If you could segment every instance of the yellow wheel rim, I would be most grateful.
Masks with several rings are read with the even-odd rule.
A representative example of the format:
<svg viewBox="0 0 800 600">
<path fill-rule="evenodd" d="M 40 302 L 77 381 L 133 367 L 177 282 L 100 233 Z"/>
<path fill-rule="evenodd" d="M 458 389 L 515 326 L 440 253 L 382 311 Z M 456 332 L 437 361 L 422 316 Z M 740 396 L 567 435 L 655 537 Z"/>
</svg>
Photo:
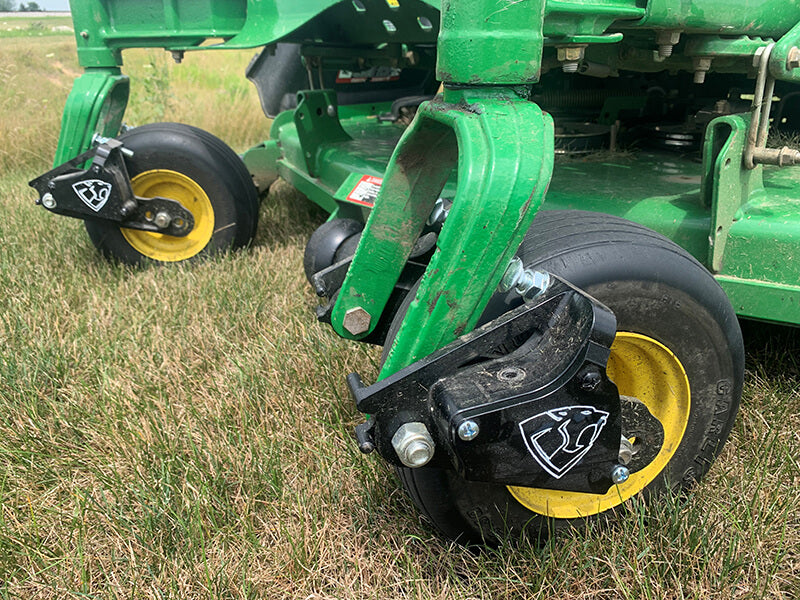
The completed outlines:
<svg viewBox="0 0 800 600">
<path fill-rule="evenodd" d="M 180 202 L 194 216 L 194 228 L 186 237 L 176 237 L 163 234 L 125 228 L 121 229 L 123 236 L 134 249 L 141 254 L 155 260 L 165 262 L 175 262 L 189 259 L 203 250 L 211 239 L 214 229 L 214 212 L 210 200 L 205 192 L 195 181 L 184 175 L 175 171 L 158 169 L 147 171 L 133 177 L 131 181 L 134 193 L 138 196 L 145 198 L 159 196 Z"/>
<path fill-rule="evenodd" d="M 664 442 L 660 451 L 650 464 L 631 475 L 626 482 L 612 487 L 606 494 L 600 495 L 509 486 L 510 493 L 525 507 L 539 514 L 561 519 L 584 517 L 600 513 L 621 504 L 642 490 L 660 474 L 675 453 L 683 437 L 688 421 L 690 409 L 690 388 L 686 373 L 679 359 L 666 347 L 650 337 L 630 332 L 618 332 L 612 347 L 607 369 L 608 376 L 617 386 L 621 395 L 632 396 L 644 402 L 649 410 L 662 424 L 664 431 Z"/>
</svg>

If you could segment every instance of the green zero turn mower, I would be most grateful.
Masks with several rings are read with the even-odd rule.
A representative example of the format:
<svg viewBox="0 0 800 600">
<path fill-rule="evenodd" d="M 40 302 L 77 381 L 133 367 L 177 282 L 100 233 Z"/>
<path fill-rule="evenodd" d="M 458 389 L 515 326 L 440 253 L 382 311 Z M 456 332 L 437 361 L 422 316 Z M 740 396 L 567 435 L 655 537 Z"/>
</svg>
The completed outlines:
<svg viewBox="0 0 800 600">
<path fill-rule="evenodd" d="M 54 169 L 31 182 L 45 210 L 84 220 L 91 240 L 103 254 L 125 263 L 185 261 L 249 243 L 255 233 L 260 191 L 280 176 L 331 214 L 307 243 L 304 274 L 322 299 L 317 317 L 346 339 L 384 345 L 379 381 L 369 384 L 350 374 L 348 384 L 365 421 L 355 429 L 359 447 L 392 463 L 416 504 L 444 534 L 465 543 L 491 542 L 509 533 L 540 533 L 612 511 L 632 497 L 690 485 L 707 471 L 731 430 L 743 387 L 743 347 L 737 316 L 800 325 L 800 172 L 800 152 L 784 146 L 800 129 L 800 0 L 526 0 L 71 0 L 81 74 L 67 99 Z M 180 61 L 185 52 L 233 48 L 260 48 L 247 70 L 271 124 L 270 139 L 239 156 L 215 136 L 179 123 L 149 124 L 122 131 L 130 81 L 123 73 L 121 50 L 133 47 L 161 47 Z"/>
</svg>

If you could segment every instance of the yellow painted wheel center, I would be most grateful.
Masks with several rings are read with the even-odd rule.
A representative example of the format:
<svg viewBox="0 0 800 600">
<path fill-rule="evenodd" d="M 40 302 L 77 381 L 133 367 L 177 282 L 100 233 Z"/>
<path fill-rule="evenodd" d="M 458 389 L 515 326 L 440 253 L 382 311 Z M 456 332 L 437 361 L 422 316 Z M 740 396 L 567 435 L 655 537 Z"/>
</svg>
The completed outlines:
<svg viewBox="0 0 800 600">
<path fill-rule="evenodd" d="M 662 425 L 664 430 L 664 442 L 662 448 L 650 464 L 638 471 L 631 474 L 626 482 L 612 487 L 607 493 L 600 495 L 509 486 L 510 493 L 523 505 L 531 511 L 554 518 L 577 518 L 598 514 L 621 504 L 642 490 L 662 472 L 676 451 L 683 437 L 688 421 L 690 410 L 690 388 L 686 373 L 679 359 L 666 347 L 652 338 L 635 333 L 618 332 L 612 347 L 607 369 L 608 376 L 617 385 L 620 395 L 631 396 L 641 400 Z"/>
<path fill-rule="evenodd" d="M 132 247 L 141 254 L 155 260 L 165 262 L 175 262 L 189 259 L 203 250 L 211 239 L 214 229 L 214 211 L 209 198 L 202 188 L 192 179 L 180 173 L 169 170 L 150 170 L 135 176 L 131 180 L 134 193 L 138 196 L 145 198 L 159 196 L 180 202 L 194 216 L 194 228 L 186 237 L 178 237 L 157 233 L 131 229 L 121 228 L 122 235 Z"/>
</svg>

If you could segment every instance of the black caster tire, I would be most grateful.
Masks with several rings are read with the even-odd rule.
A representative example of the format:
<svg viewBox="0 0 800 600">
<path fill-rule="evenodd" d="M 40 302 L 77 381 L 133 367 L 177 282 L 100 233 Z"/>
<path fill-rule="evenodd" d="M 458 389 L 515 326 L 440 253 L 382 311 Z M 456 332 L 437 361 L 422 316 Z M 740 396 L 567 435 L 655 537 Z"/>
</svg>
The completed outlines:
<svg viewBox="0 0 800 600">
<path fill-rule="evenodd" d="M 668 488 L 678 489 L 690 486 L 707 471 L 730 433 L 741 397 L 744 373 L 744 351 L 738 321 L 727 297 L 708 271 L 685 251 L 665 237 L 637 224 L 609 215 L 576 211 L 553 211 L 538 214 L 518 253 L 526 267 L 549 271 L 582 288 L 611 308 L 618 319 L 618 331 L 607 371 L 622 395 L 634 396 L 644 401 L 665 427 L 665 441 L 655 459 L 605 495 L 559 493 L 530 488 L 508 487 L 465 481 L 453 471 L 432 468 L 398 469 L 401 481 L 415 503 L 445 536 L 465 544 L 492 543 L 523 533 L 540 540 L 563 527 L 573 526 L 600 515 L 611 514 L 628 499 L 641 493 L 646 499 Z M 484 313 L 484 323 L 519 304 L 518 295 L 495 295 Z M 399 310 L 395 332 L 405 311 Z"/>
<path fill-rule="evenodd" d="M 195 227 L 186 237 L 178 237 L 124 228 L 109 223 L 87 220 L 85 226 L 92 242 L 105 257 L 135 266 L 145 262 L 170 263 L 192 260 L 248 245 L 255 235 L 258 220 L 259 202 L 257 191 L 244 164 L 232 149 L 210 133 L 188 125 L 173 123 L 154 123 L 132 129 L 120 137 L 125 147 L 133 152 L 133 156 L 125 158 L 134 193 L 142 197 L 161 196 L 177 200 L 191 212 L 195 220 Z"/>
<path fill-rule="evenodd" d="M 306 279 L 311 283 L 314 274 L 354 254 L 364 224 L 353 219 L 345 218 L 337 218 L 325 222 L 313 232 L 308 241 L 305 249 L 303 263 Z"/>
</svg>

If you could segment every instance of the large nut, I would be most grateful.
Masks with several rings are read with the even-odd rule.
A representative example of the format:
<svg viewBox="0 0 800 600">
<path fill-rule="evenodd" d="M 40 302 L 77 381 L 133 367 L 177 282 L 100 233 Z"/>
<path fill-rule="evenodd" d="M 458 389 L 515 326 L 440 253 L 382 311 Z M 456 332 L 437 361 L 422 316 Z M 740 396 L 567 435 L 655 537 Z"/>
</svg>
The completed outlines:
<svg viewBox="0 0 800 600">
<path fill-rule="evenodd" d="M 586 45 L 581 45 L 579 46 L 565 46 L 557 47 L 557 59 L 560 61 L 579 61 L 583 59 L 585 51 Z"/>
<path fill-rule="evenodd" d="M 356 307 L 346 311 L 343 322 L 343 328 L 353 335 L 357 335 L 368 332 L 371 320 L 371 316 L 366 310 L 361 307 Z"/>
</svg>

